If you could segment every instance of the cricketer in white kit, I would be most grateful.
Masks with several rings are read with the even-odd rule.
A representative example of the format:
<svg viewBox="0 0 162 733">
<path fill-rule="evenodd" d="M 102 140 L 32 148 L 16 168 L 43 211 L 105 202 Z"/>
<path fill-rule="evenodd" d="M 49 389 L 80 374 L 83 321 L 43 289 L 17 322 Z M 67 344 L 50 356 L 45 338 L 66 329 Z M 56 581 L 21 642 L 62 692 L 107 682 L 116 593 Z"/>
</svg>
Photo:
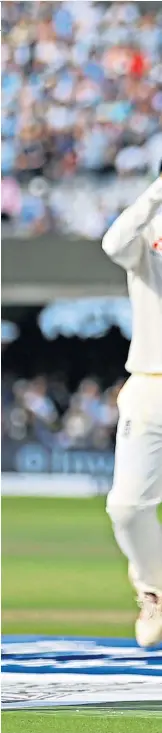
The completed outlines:
<svg viewBox="0 0 162 733">
<path fill-rule="evenodd" d="M 107 509 L 112 521 L 116 540 L 129 562 L 129 576 L 137 590 L 141 611 L 136 623 L 136 638 L 140 645 L 145 646 L 162 641 L 162 526 L 158 520 L 157 509 L 162 500 L 162 179 L 161 174 L 144 194 L 118 218 L 103 238 L 102 246 L 107 255 L 127 270 L 128 288 L 132 306 L 132 339 L 126 369 L 132 374 L 121 391 L 118 398 L 119 420 L 117 433 L 114 477 L 113 486 L 107 500 Z"/>
</svg>

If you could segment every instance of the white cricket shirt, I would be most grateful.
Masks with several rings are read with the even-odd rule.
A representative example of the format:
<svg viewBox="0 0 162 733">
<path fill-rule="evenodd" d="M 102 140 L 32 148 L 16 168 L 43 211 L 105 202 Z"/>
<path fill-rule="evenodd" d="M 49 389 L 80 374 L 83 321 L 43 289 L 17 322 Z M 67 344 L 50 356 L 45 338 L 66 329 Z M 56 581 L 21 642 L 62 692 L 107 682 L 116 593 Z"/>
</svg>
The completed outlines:
<svg viewBox="0 0 162 733">
<path fill-rule="evenodd" d="M 133 321 L 132 328 L 132 338 L 126 368 L 129 372 L 162 374 L 162 177 L 159 177 L 137 200 L 132 206 L 125 210 L 103 237 L 102 246 L 107 255 L 127 271 L 129 296 L 131 300 Z"/>
</svg>

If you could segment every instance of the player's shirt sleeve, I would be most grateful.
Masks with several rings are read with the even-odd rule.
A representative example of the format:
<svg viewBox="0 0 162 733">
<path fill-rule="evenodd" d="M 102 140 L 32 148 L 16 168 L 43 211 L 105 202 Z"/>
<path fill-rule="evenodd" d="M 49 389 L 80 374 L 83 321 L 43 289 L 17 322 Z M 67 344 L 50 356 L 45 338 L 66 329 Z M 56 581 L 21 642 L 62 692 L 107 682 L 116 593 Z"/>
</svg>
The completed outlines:
<svg viewBox="0 0 162 733">
<path fill-rule="evenodd" d="M 145 237 L 144 233 L 146 227 L 154 216 L 162 201 L 162 177 L 159 177 L 136 201 L 132 206 L 128 207 L 114 223 L 106 233 L 103 238 L 102 243 L 102 247 L 106 254 L 126 270 L 132 270 L 137 267 L 142 255 L 143 248 L 145 245 Z"/>
</svg>

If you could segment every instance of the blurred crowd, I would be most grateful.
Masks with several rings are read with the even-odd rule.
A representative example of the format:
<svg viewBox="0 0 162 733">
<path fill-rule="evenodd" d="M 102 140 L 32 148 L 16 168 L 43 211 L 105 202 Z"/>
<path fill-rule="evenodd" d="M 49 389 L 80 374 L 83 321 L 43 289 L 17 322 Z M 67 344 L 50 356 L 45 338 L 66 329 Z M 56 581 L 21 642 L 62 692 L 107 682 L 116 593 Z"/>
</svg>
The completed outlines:
<svg viewBox="0 0 162 733">
<path fill-rule="evenodd" d="M 86 1 L 44 2 L 20 1 L 22 2 L 2 2 L 2 151 L 2 209 L 3 231 L 9 233 L 8 227 L 12 224 L 12 234 L 38 234 L 47 231 L 59 231 L 92 238 L 99 238 L 126 204 L 130 194 L 130 186 L 134 197 L 134 177 L 142 177 L 141 186 L 145 186 L 144 175 L 154 177 L 157 173 L 162 144 L 162 14 L 160 3 L 155 3 L 150 11 L 150 3 L 121 2 L 106 3 Z M 113 201 L 107 177 L 114 176 Z M 121 191 L 121 177 L 128 181 L 123 199 Z"/>
<path fill-rule="evenodd" d="M 38 442 L 48 450 L 57 449 L 70 449 L 113 450 L 118 418 L 117 397 L 124 380 L 119 380 L 110 388 L 103 392 L 97 379 L 90 377 L 83 380 L 79 385 L 75 393 L 71 394 L 64 379 L 57 374 L 50 377 L 38 376 L 30 381 L 22 379 L 15 380 L 12 376 L 5 374 L 2 379 L 2 440 L 6 437 L 18 444 L 28 441 Z"/>
</svg>

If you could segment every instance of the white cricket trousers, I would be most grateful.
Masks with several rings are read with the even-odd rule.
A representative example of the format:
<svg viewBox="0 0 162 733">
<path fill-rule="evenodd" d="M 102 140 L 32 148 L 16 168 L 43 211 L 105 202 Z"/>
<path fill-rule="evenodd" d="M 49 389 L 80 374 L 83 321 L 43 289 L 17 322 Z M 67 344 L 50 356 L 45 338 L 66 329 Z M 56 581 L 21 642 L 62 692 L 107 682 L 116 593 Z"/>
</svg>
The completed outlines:
<svg viewBox="0 0 162 733">
<path fill-rule="evenodd" d="M 108 496 L 106 510 L 111 518 L 117 543 L 132 565 L 137 579 L 137 587 L 139 591 L 162 592 L 162 528 L 157 515 L 158 506 L 162 500 L 162 375 L 157 376 L 149 375 L 132 375 L 125 384 L 118 397 L 119 416 L 116 444 L 115 465 L 113 486 Z"/>
</svg>

